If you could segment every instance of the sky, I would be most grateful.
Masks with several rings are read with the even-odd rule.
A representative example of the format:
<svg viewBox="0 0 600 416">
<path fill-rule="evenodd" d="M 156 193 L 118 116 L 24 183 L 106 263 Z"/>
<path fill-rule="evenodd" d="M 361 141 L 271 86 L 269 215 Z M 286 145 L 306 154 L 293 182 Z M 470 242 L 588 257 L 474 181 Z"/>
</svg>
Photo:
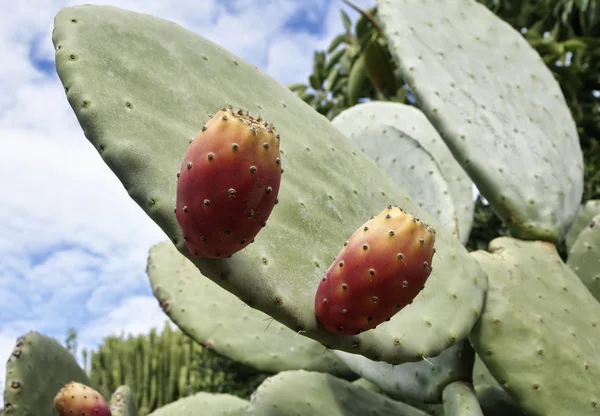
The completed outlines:
<svg viewBox="0 0 600 416">
<path fill-rule="evenodd" d="M 0 198 L 0 370 L 0 391 L 4 389 L 6 363 L 17 337 L 33 329 L 64 342 L 69 328 L 75 328 L 79 335 L 79 348 L 95 348 L 104 337 L 121 333 L 144 334 L 152 328 L 162 328 L 167 318 L 154 298 L 145 272 L 148 249 L 167 237 L 129 197 L 126 191 L 85 137 L 69 105 L 54 66 L 54 51 L 51 39 L 54 15 L 63 7 L 92 1 L 29 0 L 21 2 L 2 0 L 0 19 Z M 311 71 L 313 51 L 327 47 L 334 36 L 343 31 L 339 10 L 344 7 L 354 22 L 358 14 L 338 0 L 183 0 L 179 1 L 143 0 L 98 1 L 94 4 L 109 4 L 173 21 L 221 45 L 283 83 L 306 82 Z M 375 0 L 353 0 L 364 8 L 374 5 Z"/>
</svg>

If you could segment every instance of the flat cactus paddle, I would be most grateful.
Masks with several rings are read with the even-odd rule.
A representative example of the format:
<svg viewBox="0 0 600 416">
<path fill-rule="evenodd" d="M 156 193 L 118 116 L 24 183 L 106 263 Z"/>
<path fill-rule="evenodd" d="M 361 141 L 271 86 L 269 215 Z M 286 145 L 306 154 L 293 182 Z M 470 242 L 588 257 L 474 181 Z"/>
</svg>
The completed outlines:
<svg viewBox="0 0 600 416">
<path fill-rule="evenodd" d="M 4 416 L 34 415 L 39 416 L 55 416 L 54 399 L 59 390 L 70 382 L 76 382 L 90 386 L 90 381 L 83 369 L 77 363 L 73 355 L 56 340 L 40 333 L 32 331 L 18 338 L 6 366 L 6 383 L 4 393 Z"/>
<path fill-rule="evenodd" d="M 461 165 L 497 214 L 508 225 L 514 237 L 558 242 L 563 239 L 578 210 L 583 191 L 583 157 L 575 124 L 558 83 L 539 55 L 528 43 L 521 34 L 483 5 L 474 0 L 377 0 L 378 14 L 392 55 L 402 76 L 413 91 L 420 108 L 437 130 Z"/>
<path fill-rule="evenodd" d="M 600 305 L 572 270 L 564 264 L 553 244 L 544 242 L 527 242 L 507 237 L 501 237 L 490 241 L 489 252 L 479 251 L 472 253 L 489 275 L 489 287 L 482 315 L 469 337 L 473 347 L 491 374 L 523 410 L 526 414 L 535 416 L 554 414 L 598 415 L 600 400 L 598 381 L 600 377 L 600 358 L 597 352 L 597 346 L 600 342 Z"/>
<path fill-rule="evenodd" d="M 372 101 L 355 105 L 343 111 L 332 120 L 333 124 L 370 157 L 376 161 L 408 194 L 426 210 L 437 217 L 444 226 L 452 232 L 458 232 L 458 237 L 464 245 L 468 241 L 473 221 L 474 212 L 473 183 L 467 174 L 456 160 L 439 134 L 422 112 L 417 107 L 395 102 Z"/>
</svg>

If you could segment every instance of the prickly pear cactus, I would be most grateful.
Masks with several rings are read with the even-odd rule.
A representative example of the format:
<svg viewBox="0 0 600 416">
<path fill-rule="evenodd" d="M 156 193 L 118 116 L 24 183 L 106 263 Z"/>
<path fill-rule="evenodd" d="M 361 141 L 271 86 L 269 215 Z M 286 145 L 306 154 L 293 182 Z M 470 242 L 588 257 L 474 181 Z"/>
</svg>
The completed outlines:
<svg viewBox="0 0 600 416">
<path fill-rule="evenodd" d="M 362 416 L 368 414 L 375 414 L 381 416 L 426 416 L 427 413 L 401 402 L 395 401 L 389 398 L 328 374 L 299 370 L 282 372 L 265 380 L 253 394 L 245 415 L 252 416 L 306 415 L 317 416 Z"/>
<path fill-rule="evenodd" d="M 392 125 L 375 125 L 367 124 L 362 127 L 350 132 L 345 124 L 341 130 L 360 147 L 362 151 L 370 157 L 394 179 L 398 185 L 402 188 L 419 204 L 420 208 L 436 216 L 448 231 L 458 238 L 459 234 L 459 228 L 456 210 L 446 181 L 443 176 L 440 168 L 430 153 L 417 141 Z M 418 216 L 418 212 L 414 214 Z"/>
<path fill-rule="evenodd" d="M 58 341 L 37 332 L 30 332 L 18 338 L 6 366 L 6 384 L 4 392 L 4 416 L 25 416 L 29 415 L 44 416 L 56 416 L 53 404 L 54 398 L 61 388 L 72 381 L 87 385 L 91 384 L 83 369 L 78 365 L 71 353 L 62 346 Z"/>
<path fill-rule="evenodd" d="M 110 408 L 113 416 L 137 416 L 137 412 L 134 395 L 130 387 L 124 385 L 117 388 L 114 392 L 111 397 L 110 404 Z"/>
<path fill-rule="evenodd" d="M 509 237 L 493 239 L 489 247 L 490 253 L 481 251 L 472 253 L 489 275 L 489 287 L 482 315 L 470 336 L 471 343 L 491 374 L 504 388 L 528 415 L 568 414 L 579 415 L 597 415 L 600 410 L 600 392 L 597 387 L 600 376 L 600 359 L 596 347 L 600 342 L 600 305 L 570 268 L 563 263 L 554 245 L 549 243 L 520 241 Z"/>
<path fill-rule="evenodd" d="M 401 73 L 413 92 L 421 109 L 436 128 L 458 161 L 499 216 L 508 225 L 514 237 L 558 242 L 564 237 L 578 210 L 583 190 L 583 158 L 576 127 L 557 81 L 537 53 L 520 34 L 483 5 L 474 0 L 378 0 L 378 17 L 382 23 L 391 53 Z"/>
<path fill-rule="evenodd" d="M 386 172 L 420 204 L 439 219 L 442 224 L 453 232 L 457 227 L 460 240 L 464 244 L 468 241 L 473 221 L 474 211 L 473 185 L 470 178 L 456 160 L 441 137 L 423 113 L 416 107 L 395 102 L 371 101 L 355 105 L 343 111 L 332 120 L 332 124 L 339 129 L 370 157 L 376 161 Z M 407 154 L 402 150 L 410 145 L 414 140 L 421 146 L 413 145 L 411 153 Z M 418 178 L 412 179 L 415 174 Z"/>
<path fill-rule="evenodd" d="M 568 255 L 567 264 L 577 275 L 586 286 L 595 298 L 600 301 L 600 214 L 594 217 L 581 232 L 570 248 Z"/>
<path fill-rule="evenodd" d="M 161 407 L 148 415 L 151 416 L 196 416 L 200 414 L 204 414 L 214 416 L 240 416 L 244 415 L 249 402 L 239 397 L 233 395 L 222 393 L 214 393 L 200 392 L 193 395 L 185 397 Z"/>
<path fill-rule="evenodd" d="M 427 403 L 442 403 L 442 392 L 447 385 L 455 381 L 471 379 L 474 357 L 474 352 L 467 340 L 463 340 L 444 351 L 436 357 L 428 358 L 423 357 L 423 361 L 412 363 L 407 363 L 394 366 L 384 362 L 375 362 L 359 355 L 336 351 L 335 354 L 355 372 L 361 376 L 377 385 L 389 396 L 399 400 L 416 401 Z"/>
<path fill-rule="evenodd" d="M 569 251 L 583 229 L 587 227 L 589 223 L 596 215 L 600 214 L 600 200 L 590 200 L 580 206 L 578 213 L 566 236 L 565 241 L 567 249 Z"/>
<path fill-rule="evenodd" d="M 377 385 L 362 377 L 352 381 L 353 386 L 354 385 L 359 386 L 367 390 L 377 393 L 382 393 L 382 389 Z"/>
<path fill-rule="evenodd" d="M 197 342 L 215 351 L 219 354 L 262 371 L 275 373 L 280 371 L 300 369 L 328 372 L 350 379 L 354 373 L 331 352 L 327 352 L 323 346 L 314 340 L 299 335 L 262 312 L 244 305 L 238 298 L 202 275 L 189 259 L 183 256 L 170 241 L 166 240 L 152 247 L 149 252 L 147 272 L 154 293 L 166 314 L 181 328 Z"/>
<path fill-rule="evenodd" d="M 461 381 L 456 381 L 445 387 L 443 392 L 444 412 L 445 416 L 483 416 L 482 410 L 479 404 L 473 387 L 471 384 Z"/>
<path fill-rule="evenodd" d="M 487 416 L 503 416 L 507 415 L 516 416 L 525 416 L 522 410 L 514 400 L 502 387 L 491 374 L 481 359 L 476 354 L 473 369 L 473 375 L 472 379 L 477 398 L 483 412 Z"/>
<path fill-rule="evenodd" d="M 197 133 L 212 114 L 228 103 L 270 120 L 280 134 L 283 174 L 278 203 L 269 217 L 268 225 L 259 232 L 254 243 L 227 259 L 193 259 L 203 274 L 238 297 L 250 306 L 266 313 L 290 328 L 329 347 L 354 352 L 393 363 L 419 360 L 421 356 L 434 356 L 466 336 L 477 319 L 482 306 L 486 282 L 485 274 L 460 243 L 429 214 L 420 212 L 421 219 L 436 228 L 436 260 L 444 266 L 434 270 L 428 281 L 428 290 L 423 291 L 412 304 L 386 324 L 357 336 L 339 336 L 319 327 L 314 311 L 314 295 L 323 273 L 346 240 L 358 226 L 393 202 L 412 212 L 420 211 L 418 205 L 402 192 L 391 178 L 325 119 L 288 89 L 249 64 L 212 43 L 172 23 L 157 18 L 112 7 L 87 5 L 65 8 L 56 15 L 53 39 L 56 50 L 56 67 L 72 108 L 86 136 L 120 180 L 129 194 L 166 233 L 182 253 L 192 258 L 184 243 L 175 214 L 176 176 L 191 137 Z"/>
</svg>

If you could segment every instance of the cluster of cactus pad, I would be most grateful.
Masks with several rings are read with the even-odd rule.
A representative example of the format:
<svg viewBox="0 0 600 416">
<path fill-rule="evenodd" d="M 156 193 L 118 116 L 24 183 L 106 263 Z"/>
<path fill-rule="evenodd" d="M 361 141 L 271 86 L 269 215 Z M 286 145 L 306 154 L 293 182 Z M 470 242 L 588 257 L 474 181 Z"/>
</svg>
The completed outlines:
<svg viewBox="0 0 600 416">
<path fill-rule="evenodd" d="M 357 104 L 329 121 L 288 89 L 221 47 L 168 21 L 113 7 L 92 5 L 68 7 L 57 13 L 53 35 L 57 69 L 69 102 L 85 134 L 134 200 L 169 238 L 150 250 L 147 273 L 155 295 L 169 318 L 197 342 L 259 370 L 273 372 L 247 400 L 224 394 L 198 393 L 154 410 L 155 415 L 508 415 L 590 415 L 600 413 L 600 271 L 600 208 L 592 203 L 582 206 L 583 162 L 577 132 L 560 88 L 534 49 L 516 31 L 474 0 L 377 0 L 378 12 L 392 59 L 417 100 L 417 107 L 387 101 Z M 89 386 L 89 380 L 64 349 L 40 334 L 30 333 L 19 340 L 6 368 L 5 415 L 53 415 L 53 397 L 71 381 Z M 470 253 L 464 248 L 473 220 L 472 183 L 510 229 L 511 235 L 490 241 L 489 249 Z M 135 415 L 131 390 L 123 385 L 111 398 L 112 415 Z M 565 264 L 555 248 L 566 238 L 570 253 Z"/>
</svg>

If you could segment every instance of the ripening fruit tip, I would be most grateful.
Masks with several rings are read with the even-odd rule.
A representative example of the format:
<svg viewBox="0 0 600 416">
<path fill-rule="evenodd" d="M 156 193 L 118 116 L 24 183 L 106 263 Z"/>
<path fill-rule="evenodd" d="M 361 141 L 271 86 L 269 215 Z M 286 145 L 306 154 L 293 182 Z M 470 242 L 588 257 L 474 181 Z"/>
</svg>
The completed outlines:
<svg viewBox="0 0 600 416">
<path fill-rule="evenodd" d="M 197 257 L 212 258 L 228 257 L 248 246 L 266 223 L 278 199 L 282 171 L 280 155 L 280 138 L 272 124 L 249 115 L 241 110 L 229 108 L 222 109 L 213 116 L 191 142 L 186 152 L 177 176 L 177 193 L 175 214 L 183 233 L 185 242 L 191 254 Z"/>
<path fill-rule="evenodd" d="M 389 319 L 406 306 L 411 303 L 423 288 L 432 270 L 432 261 L 434 252 L 435 232 L 431 227 L 397 207 L 389 206 L 358 229 L 345 244 L 333 263 L 326 271 L 319 284 L 315 299 L 315 311 L 320 322 L 330 332 L 345 335 L 355 335 L 373 328 Z"/>
<path fill-rule="evenodd" d="M 100 393 L 92 388 L 83 384 L 75 382 L 70 382 L 59 390 L 53 401 L 54 406 L 60 416 L 111 416 L 111 411 L 108 403 Z"/>
</svg>

